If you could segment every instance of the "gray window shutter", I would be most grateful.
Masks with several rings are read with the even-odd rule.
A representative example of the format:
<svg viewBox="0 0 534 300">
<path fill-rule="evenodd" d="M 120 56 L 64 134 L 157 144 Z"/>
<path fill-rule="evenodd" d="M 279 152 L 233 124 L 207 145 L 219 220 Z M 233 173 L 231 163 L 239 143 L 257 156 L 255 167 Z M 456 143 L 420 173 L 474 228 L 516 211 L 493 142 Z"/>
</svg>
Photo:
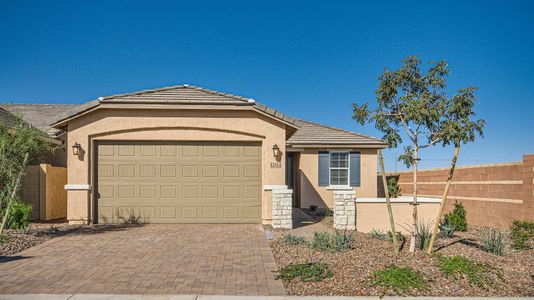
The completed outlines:
<svg viewBox="0 0 534 300">
<path fill-rule="evenodd" d="M 329 165 L 330 163 L 329 152 L 325 152 L 321 151 L 318 154 L 318 178 L 319 180 L 318 185 L 321 186 L 328 186 L 329 184 Z"/>
<path fill-rule="evenodd" d="M 360 186 L 361 181 L 360 178 L 360 152 L 350 152 L 350 186 L 353 187 Z"/>
</svg>

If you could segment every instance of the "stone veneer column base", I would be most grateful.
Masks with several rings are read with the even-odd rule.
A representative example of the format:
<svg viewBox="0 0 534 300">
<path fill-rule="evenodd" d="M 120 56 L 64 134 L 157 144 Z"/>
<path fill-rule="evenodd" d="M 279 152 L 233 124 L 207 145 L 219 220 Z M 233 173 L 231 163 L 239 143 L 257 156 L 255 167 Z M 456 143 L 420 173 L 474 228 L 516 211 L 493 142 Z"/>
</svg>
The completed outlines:
<svg viewBox="0 0 534 300">
<path fill-rule="evenodd" d="M 355 202 L 355 191 L 334 191 L 334 228 L 338 230 L 356 230 L 355 221 L 355 215 L 356 211 Z"/>
<path fill-rule="evenodd" d="M 292 229 L 292 198 L 293 190 L 289 189 L 273 189 L 272 192 L 272 224 L 273 228 Z"/>
</svg>

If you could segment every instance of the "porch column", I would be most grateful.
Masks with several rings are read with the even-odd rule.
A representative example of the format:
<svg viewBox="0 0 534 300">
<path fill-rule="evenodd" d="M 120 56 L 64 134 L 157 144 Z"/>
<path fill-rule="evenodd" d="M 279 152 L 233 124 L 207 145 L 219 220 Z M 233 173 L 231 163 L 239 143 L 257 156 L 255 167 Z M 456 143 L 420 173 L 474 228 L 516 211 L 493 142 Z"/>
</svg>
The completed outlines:
<svg viewBox="0 0 534 300">
<path fill-rule="evenodd" d="M 334 191 L 334 228 L 340 230 L 356 230 L 355 221 L 355 191 Z"/>
<path fill-rule="evenodd" d="M 293 190 L 285 188 L 286 189 L 272 189 L 272 224 L 273 228 L 292 229 L 292 198 Z"/>
</svg>

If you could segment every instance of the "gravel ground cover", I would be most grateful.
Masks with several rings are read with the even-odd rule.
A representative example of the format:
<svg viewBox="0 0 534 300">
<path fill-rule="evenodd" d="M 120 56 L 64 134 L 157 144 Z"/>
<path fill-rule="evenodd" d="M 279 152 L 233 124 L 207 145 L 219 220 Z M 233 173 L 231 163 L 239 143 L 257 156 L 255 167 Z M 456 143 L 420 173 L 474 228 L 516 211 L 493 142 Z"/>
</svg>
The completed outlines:
<svg viewBox="0 0 534 300">
<path fill-rule="evenodd" d="M 66 222 L 49 222 L 45 223 L 31 223 L 27 229 L 23 230 L 6 229 L 0 238 L 0 257 L 14 254 L 54 238 L 71 234 L 89 234 L 96 233 L 103 230 L 109 230 L 116 227 L 125 226 L 136 226 L 134 225 L 70 225 Z"/>
<path fill-rule="evenodd" d="M 502 257 L 482 251 L 474 228 L 472 232 L 456 234 L 454 238 L 438 240 L 436 255 L 427 255 L 424 251 L 419 251 L 413 254 L 408 252 L 405 246 L 399 255 L 394 255 L 392 244 L 388 241 L 374 239 L 363 233 L 352 233 L 354 237 L 353 249 L 336 253 L 316 251 L 305 245 L 288 245 L 279 240 L 271 241 L 272 250 L 279 269 L 294 264 L 302 264 L 310 262 L 326 263 L 334 275 L 319 282 L 301 281 L 297 279 L 283 281 L 289 295 L 336 295 L 365 296 L 374 295 L 379 296 L 390 295 L 437 296 L 534 296 L 534 250 L 513 251 L 508 248 Z M 486 264 L 495 269 L 498 276 L 491 274 L 486 274 L 492 279 L 493 283 L 480 286 L 469 283 L 467 276 L 462 275 L 454 277 L 445 275 L 438 266 L 440 256 L 449 257 L 459 255 L 478 263 Z M 423 287 L 407 292 L 401 292 L 382 287 L 376 284 L 375 272 L 392 265 L 411 268 L 423 278 Z"/>
</svg>

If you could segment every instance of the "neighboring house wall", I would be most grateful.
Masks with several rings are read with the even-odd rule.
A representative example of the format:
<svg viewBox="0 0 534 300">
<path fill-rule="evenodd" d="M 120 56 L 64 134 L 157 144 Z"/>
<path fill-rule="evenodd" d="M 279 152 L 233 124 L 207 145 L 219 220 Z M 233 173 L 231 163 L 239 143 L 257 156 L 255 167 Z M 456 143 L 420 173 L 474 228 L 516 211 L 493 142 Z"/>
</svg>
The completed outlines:
<svg viewBox="0 0 534 300">
<path fill-rule="evenodd" d="M 456 168 L 446 205 L 446 211 L 452 210 L 455 200 L 462 202 L 466 209 L 468 222 L 472 225 L 495 226 L 508 227 L 513 220 L 521 219 L 526 220 L 534 220 L 534 154 L 523 156 L 522 162 L 459 167 Z M 422 170 L 418 172 L 418 195 L 425 197 L 441 197 L 443 192 L 449 169 L 440 169 Z M 395 176 L 398 176 L 402 195 L 408 196 L 413 194 L 413 172 L 402 172 Z"/>
<path fill-rule="evenodd" d="M 319 185 L 318 180 L 318 152 L 326 150 L 305 149 L 300 155 L 298 174 L 299 185 L 300 191 L 299 195 L 301 208 L 307 208 L 311 205 L 315 205 L 321 208 L 333 208 L 334 190 Z M 351 151 L 359 151 L 361 154 L 361 174 L 361 183 L 359 187 L 354 187 L 352 190 L 356 193 L 356 197 L 377 197 L 377 184 L 376 180 L 377 174 L 377 149 L 351 149 Z"/>
<path fill-rule="evenodd" d="M 63 167 L 55 167 L 48 164 L 42 164 L 38 165 L 31 165 L 27 167 L 26 172 L 22 180 L 22 201 L 32 204 L 32 213 L 31 218 L 35 220 L 46 220 L 64 219 L 67 215 L 67 193 L 64 187 L 67 182 L 67 169 Z"/>
<path fill-rule="evenodd" d="M 95 141 L 102 140 L 187 141 L 249 141 L 262 143 L 262 185 L 285 185 L 285 155 L 282 155 L 280 167 L 276 168 L 271 167 L 271 163 L 275 161 L 272 148 L 274 144 L 278 145 L 282 153 L 285 153 L 286 125 L 264 116 L 247 108 L 232 110 L 208 109 L 185 110 L 157 109 L 108 109 L 102 108 L 70 121 L 68 125 L 68 149 L 77 141 L 83 149 L 81 156 L 77 157 L 71 154 L 67 155 L 68 163 L 68 183 L 73 185 L 78 184 L 84 184 L 93 185 L 92 179 L 93 149 Z M 91 218 L 92 197 L 90 191 L 82 190 L 68 190 L 68 220 L 73 223 L 87 223 Z M 262 219 L 264 223 L 270 223 L 272 218 L 271 213 L 271 191 L 262 191 Z"/>
</svg>

